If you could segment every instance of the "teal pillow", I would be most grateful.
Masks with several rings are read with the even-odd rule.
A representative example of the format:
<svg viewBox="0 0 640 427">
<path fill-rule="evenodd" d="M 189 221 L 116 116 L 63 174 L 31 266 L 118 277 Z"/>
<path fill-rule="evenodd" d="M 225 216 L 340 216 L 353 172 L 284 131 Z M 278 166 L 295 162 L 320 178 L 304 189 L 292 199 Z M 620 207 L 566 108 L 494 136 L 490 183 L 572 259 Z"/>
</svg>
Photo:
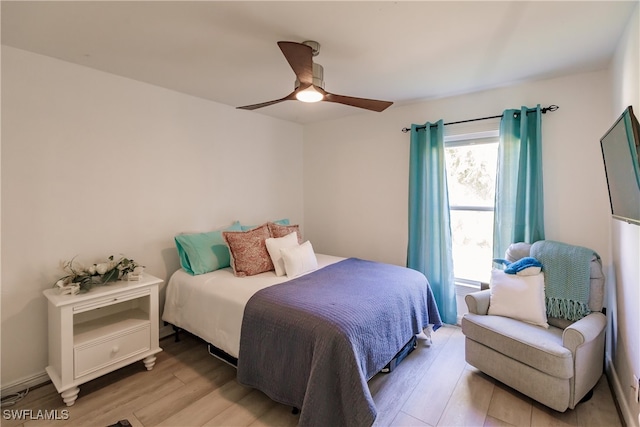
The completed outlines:
<svg viewBox="0 0 640 427">
<path fill-rule="evenodd" d="M 272 222 L 281 225 L 289 225 L 290 223 L 289 219 L 285 218 L 286 219 L 275 220 L 277 221 L 270 221 Z M 242 225 L 241 227 L 242 231 L 245 231 L 258 227 L 258 225 Z"/>
<path fill-rule="evenodd" d="M 230 255 L 229 250 L 222 236 L 222 231 L 241 231 L 241 226 L 239 222 L 236 222 L 227 229 L 203 233 L 187 234 L 183 234 L 175 236 L 175 241 L 179 256 L 181 267 L 187 272 L 192 275 L 197 275 L 206 273 L 230 266 Z"/>
</svg>

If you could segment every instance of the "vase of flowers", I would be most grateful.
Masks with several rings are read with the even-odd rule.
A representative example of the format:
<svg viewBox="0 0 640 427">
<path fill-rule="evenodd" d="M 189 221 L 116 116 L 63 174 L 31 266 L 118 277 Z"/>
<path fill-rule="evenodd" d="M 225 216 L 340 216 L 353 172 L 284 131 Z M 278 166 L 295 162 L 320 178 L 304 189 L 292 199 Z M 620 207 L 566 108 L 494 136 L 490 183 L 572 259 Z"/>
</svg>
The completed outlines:
<svg viewBox="0 0 640 427">
<path fill-rule="evenodd" d="M 116 260 L 112 254 L 105 262 L 96 263 L 87 267 L 75 258 L 62 263 L 62 268 L 66 274 L 55 282 L 55 287 L 59 288 L 62 294 L 76 294 L 80 292 L 87 291 L 95 285 L 100 285 L 119 280 L 140 280 L 144 267 L 133 260 L 125 257 L 121 257 Z"/>
</svg>

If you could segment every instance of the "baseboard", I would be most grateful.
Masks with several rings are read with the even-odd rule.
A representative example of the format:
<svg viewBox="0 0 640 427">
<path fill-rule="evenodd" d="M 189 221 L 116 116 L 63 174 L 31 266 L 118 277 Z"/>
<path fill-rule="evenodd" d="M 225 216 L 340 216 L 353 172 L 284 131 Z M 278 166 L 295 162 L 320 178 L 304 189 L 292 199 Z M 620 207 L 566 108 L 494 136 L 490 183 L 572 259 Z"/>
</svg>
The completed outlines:
<svg viewBox="0 0 640 427">
<path fill-rule="evenodd" d="M 605 370 L 610 383 L 613 389 L 615 399 L 622 416 L 627 427 L 639 427 L 640 420 L 633 414 L 625 396 L 626 389 L 622 385 L 609 355 L 607 353 L 606 357 Z"/>
<path fill-rule="evenodd" d="M 24 378 L 13 382 L 6 386 L 3 385 L 0 392 L 3 398 L 10 395 L 21 392 L 29 388 L 32 388 L 50 382 L 50 379 L 48 375 L 44 370 L 42 372 L 29 377 Z"/>
<path fill-rule="evenodd" d="M 167 325 L 165 326 L 161 326 L 159 332 L 159 339 L 162 339 L 174 334 L 175 332 L 172 326 L 171 325 Z"/>
</svg>

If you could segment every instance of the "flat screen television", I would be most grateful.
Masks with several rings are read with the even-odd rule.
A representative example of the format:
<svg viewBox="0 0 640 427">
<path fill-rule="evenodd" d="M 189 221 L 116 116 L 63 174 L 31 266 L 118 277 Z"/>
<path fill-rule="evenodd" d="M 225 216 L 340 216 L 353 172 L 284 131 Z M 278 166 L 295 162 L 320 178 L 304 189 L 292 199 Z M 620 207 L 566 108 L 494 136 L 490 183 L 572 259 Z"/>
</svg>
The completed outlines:
<svg viewBox="0 0 640 427">
<path fill-rule="evenodd" d="M 640 125 L 630 105 L 600 140 L 608 188 L 612 217 L 640 226 Z"/>
</svg>

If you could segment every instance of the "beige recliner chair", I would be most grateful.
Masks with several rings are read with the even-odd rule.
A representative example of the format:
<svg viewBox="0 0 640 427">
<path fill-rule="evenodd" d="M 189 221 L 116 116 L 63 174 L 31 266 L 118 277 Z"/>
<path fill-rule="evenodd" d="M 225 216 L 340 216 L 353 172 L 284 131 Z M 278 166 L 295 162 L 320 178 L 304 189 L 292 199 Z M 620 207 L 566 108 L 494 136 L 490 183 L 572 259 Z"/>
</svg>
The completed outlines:
<svg viewBox="0 0 640 427">
<path fill-rule="evenodd" d="M 488 314 L 492 290 L 484 290 L 467 295 L 465 299 L 469 312 L 462 318 L 462 331 L 465 336 L 465 357 L 467 362 L 492 377 L 545 405 L 560 412 L 573 408 L 593 389 L 603 372 L 606 318 L 602 311 L 604 292 L 604 278 L 600 260 L 595 254 L 590 263 L 589 308 L 592 312 L 574 323 L 564 319 L 548 317 L 549 329 L 511 318 Z M 505 257 L 512 262 L 529 255 L 530 244 L 519 243 L 510 246 Z"/>
</svg>

